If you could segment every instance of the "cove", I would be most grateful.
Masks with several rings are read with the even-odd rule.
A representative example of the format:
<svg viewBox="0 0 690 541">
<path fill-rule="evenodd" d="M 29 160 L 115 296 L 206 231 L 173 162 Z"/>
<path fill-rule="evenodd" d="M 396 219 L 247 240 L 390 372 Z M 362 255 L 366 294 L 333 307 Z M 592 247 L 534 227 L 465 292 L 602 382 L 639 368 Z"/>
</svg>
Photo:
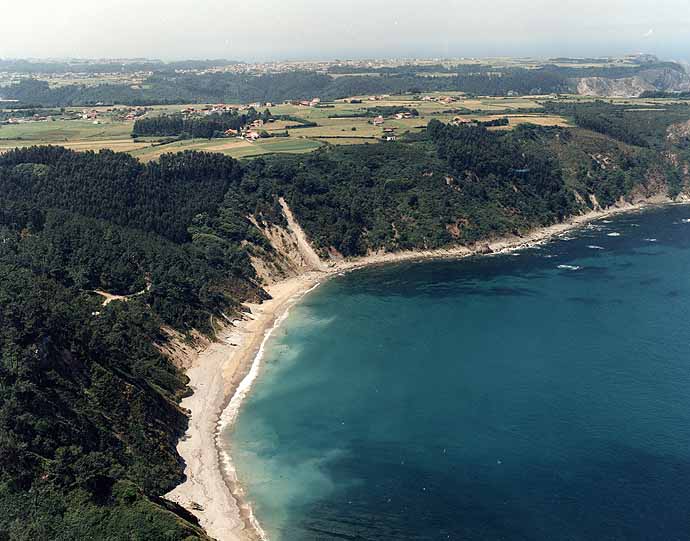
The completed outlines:
<svg viewBox="0 0 690 541">
<path fill-rule="evenodd" d="M 499 256 L 400 264 L 359 270 L 330 280 L 303 298 L 268 341 L 260 374 L 235 423 L 222 435 L 259 522 L 271 540 L 575 540 L 685 540 L 690 530 L 690 222 L 690 206 L 671 206 L 596 222 L 539 247 Z"/>
</svg>

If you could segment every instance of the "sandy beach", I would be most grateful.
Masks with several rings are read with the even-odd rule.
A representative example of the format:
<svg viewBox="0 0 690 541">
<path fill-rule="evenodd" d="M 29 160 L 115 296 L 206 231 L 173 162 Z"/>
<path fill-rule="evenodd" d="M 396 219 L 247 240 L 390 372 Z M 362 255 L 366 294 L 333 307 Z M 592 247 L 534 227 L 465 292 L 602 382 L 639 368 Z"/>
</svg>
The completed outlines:
<svg viewBox="0 0 690 541">
<path fill-rule="evenodd" d="M 374 254 L 361 258 L 317 265 L 320 270 L 313 270 L 265 288 L 273 298 L 261 304 L 248 304 L 249 312 L 246 318 L 236 321 L 218 336 L 218 340 L 194 355 L 187 373 L 193 394 L 182 401 L 182 407 L 190 411 L 189 427 L 185 437 L 179 442 L 178 450 L 186 463 L 186 481 L 168 494 L 167 498 L 180 504 L 193 513 L 210 536 L 220 541 L 254 541 L 262 538 L 260 527 L 243 497 L 242 488 L 237 481 L 232 463 L 220 450 L 217 442 L 220 429 L 234 421 L 242 401 L 260 370 L 260 352 L 269 332 L 280 323 L 291 307 L 307 292 L 323 281 L 336 274 L 367 266 L 413 260 L 444 258 L 458 258 L 483 254 L 498 254 L 530 247 L 594 221 L 624 212 L 636 211 L 655 204 L 669 203 L 668 198 L 660 196 L 638 204 L 626 204 L 574 217 L 562 223 L 536 230 L 522 237 L 507 237 L 484 242 L 472 247 L 459 246 L 447 249 Z"/>
<path fill-rule="evenodd" d="M 218 340 L 196 355 L 187 373 L 193 394 L 182 401 L 181 406 L 191 412 L 188 434 L 178 443 L 178 451 L 185 460 L 187 480 L 168 494 L 167 498 L 180 504 L 195 514 L 209 535 L 221 541 L 255 540 L 260 537 L 248 527 L 250 510 L 246 505 L 238 503 L 237 493 L 240 488 L 232 477 L 229 463 L 222 465 L 216 441 L 222 414 L 238 387 L 249 371 L 255 356 L 267 332 L 288 308 L 322 278 L 321 273 L 309 273 L 279 283 L 267 288 L 272 298 L 261 304 L 247 304 L 250 311 L 246 319 L 238 320 L 219 335 Z"/>
</svg>

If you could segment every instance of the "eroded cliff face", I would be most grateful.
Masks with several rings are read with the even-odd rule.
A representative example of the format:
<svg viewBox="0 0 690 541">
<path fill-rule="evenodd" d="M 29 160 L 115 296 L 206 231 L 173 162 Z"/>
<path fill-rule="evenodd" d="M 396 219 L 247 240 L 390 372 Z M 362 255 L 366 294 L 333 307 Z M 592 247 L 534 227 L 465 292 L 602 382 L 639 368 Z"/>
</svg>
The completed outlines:
<svg viewBox="0 0 690 541">
<path fill-rule="evenodd" d="M 670 143 L 674 145 L 685 145 L 690 144 L 690 119 L 689 121 L 682 123 L 675 124 L 669 127 L 667 131 L 667 138 Z"/>
<path fill-rule="evenodd" d="M 639 97 L 644 91 L 662 91 L 673 92 L 690 91 L 690 77 L 683 69 L 659 68 L 653 68 L 639 72 L 636 76 L 622 78 L 587 77 L 573 80 L 579 95 L 599 97 L 619 97 L 624 98 Z"/>
<path fill-rule="evenodd" d="M 302 228 L 297 221 L 286 201 L 281 197 L 279 201 L 287 226 L 282 226 L 267 222 L 255 216 L 250 216 L 249 219 L 268 241 L 273 250 L 269 250 L 256 246 L 252 246 L 251 261 L 263 285 L 269 285 L 281 280 L 315 270 L 324 270 L 328 267 L 328 263 L 324 262 L 315 251 Z"/>
<path fill-rule="evenodd" d="M 638 77 L 625 78 L 621 79 L 611 79 L 600 77 L 589 77 L 577 80 L 577 93 L 584 96 L 603 97 L 616 97 L 627 98 L 640 96 L 643 92 L 657 90 L 650 84 Z"/>
</svg>

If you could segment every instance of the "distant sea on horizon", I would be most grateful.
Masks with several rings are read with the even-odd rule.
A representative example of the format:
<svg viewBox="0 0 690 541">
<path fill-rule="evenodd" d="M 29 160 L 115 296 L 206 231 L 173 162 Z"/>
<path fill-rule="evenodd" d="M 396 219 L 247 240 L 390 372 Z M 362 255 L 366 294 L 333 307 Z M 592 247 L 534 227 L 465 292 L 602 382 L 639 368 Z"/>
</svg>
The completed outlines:
<svg viewBox="0 0 690 541">
<path fill-rule="evenodd" d="M 233 426 L 223 434 L 256 516 L 272 541 L 356 540 L 571 541 L 621 540 L 688 540 L 690 534 L 690 206 L 670 206 L 596 222 L 542 246 L 500 256 L 398 264 L 360 270 L 329 280 L 304 298 L 269 339 L 260 376 Z"/>
</svg>

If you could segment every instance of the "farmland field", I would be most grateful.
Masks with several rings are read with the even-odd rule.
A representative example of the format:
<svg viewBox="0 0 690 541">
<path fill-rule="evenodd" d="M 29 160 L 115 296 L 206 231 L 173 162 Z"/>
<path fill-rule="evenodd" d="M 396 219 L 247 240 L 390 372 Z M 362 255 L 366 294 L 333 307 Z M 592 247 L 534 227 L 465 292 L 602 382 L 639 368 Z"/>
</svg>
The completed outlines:
<svg viewBox="0 0 690 541">
<path fill-rule="evenodd" d="M 103 122 L 98 124 L 85 120 L 55 120 L 57 121 L 33 122 L 0 126 L 0 140 L 4 141 L 11 140 L 19 140 L 44 143 L 61 143 L 67 141 L 93 139 L 112 139 L 129 138 L 131 130 L 131 123 L 117 122 Z"/>
<path fill-rule="evenodd" d="M 132 122 L 124 122 L 104 121 L 97 124 L 87 120 L 57 120 L 53 121 L 29 122 L 18 124 L 9 124 L 0 125 L 0 151 L 13 148 L 37 145 L 59 145 L 80 150 L 97 150 L 103 148 L 110 148 L 114 150 L 127 151 L 149 144 L 147 143 L 134 143 L 130 137 Z"/>
<path fill-rule="evenodd" d="M 238 159 L 274 153 L 298 153 L 309 152 L 321 146 L 319 142 L 308 139 L 290 138 L 272 138 L 250 142 L 239 138 L 217 139 L 191 139 L 163 145 L 149 145 L 132 151 L 131 154 L 142 161 L 148 161 L 155 160 L 163 154 L 189 150 L 222 153 Z"/>
<path fill-rule="evenodd" d="M 433 119 L 451 123 L 455 117 L 483 122 L 506 117 L 510 124 L 490 129 L 495 130 L 512 129 L 519 124 L 528 123 L 544 126 L 569 126 L 566 118 L 540 111 L 544 102 L 555 99 L 571 102 L 587 102 L 593 99 L 573 96 L 475 97 L 456 93 L 433 93 L 419 96 L 358 96 L 312 107 L 290 103 L 266 106 L 276 119 L 262 127 L 268 137 L 252 142 L 239 138 L 193 139 L 170 141 L 154 137 L 131 139 L 133 122 L 125 120 L 122 112 L 112 108 L 96 107 L 97 121 L 80 119 L 83 109 L 69 108 L 47 121 L 31 121 L 12 124 L 0 124 L 0 153 L 12 148 L 47 144 L 60 145 L 80 151 L 108 149 L 130 153 L 142 161 L 154 160 L 164 153 L 192 150 L 218 152 L 237 158 L 247 158 L 274 153 L 296 153 L 309 152 L 325 144 L 337 145 L 370 144 L 386 138 L 420 131 Z M 188 107 L 204 108 L 198 105 L 160 105 L 146 108 L 145 117 L 177 113 Z M 618 99 L 616 103 L 634 103 L 640 107 L 657 106 L 674 100 L 636 100 Z M 387 108 L 405 108 L 399 110 L 416 112 L 411 118 L 396 118 Z M 381 112 L 387 113 L 382 124 L 374 122 L 374 117 Z M 308 125 L 300 128 L 301 120 Z"/>
</svg>

